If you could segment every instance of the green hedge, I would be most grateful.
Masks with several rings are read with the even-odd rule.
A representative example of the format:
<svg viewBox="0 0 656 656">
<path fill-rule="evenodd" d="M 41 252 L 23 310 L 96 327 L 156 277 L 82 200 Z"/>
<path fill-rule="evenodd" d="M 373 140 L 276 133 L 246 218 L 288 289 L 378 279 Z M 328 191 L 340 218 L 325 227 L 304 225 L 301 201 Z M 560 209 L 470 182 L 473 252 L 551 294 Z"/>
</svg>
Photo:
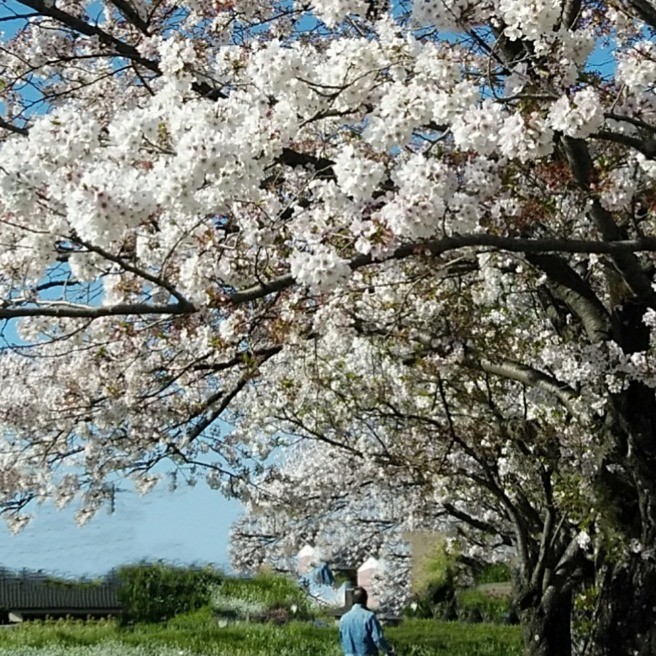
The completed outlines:
<svg viewBox="0 0 656 656">
<path fill-rule="evenodd" d="M 180 614 L 197 609 L 209 604 L 212 587 L 223 581 L 225 577 L 222 573 L 212 568 L 199 568 L 179 567 L 162 563 L 144 563 L 136 565 L 128 565 L 120 568 L 115 572 L 119 582 L 118 596 L 123 609 L 122 621 L 126 623 L 147 622 L 160 622 Z"/>
</svg>

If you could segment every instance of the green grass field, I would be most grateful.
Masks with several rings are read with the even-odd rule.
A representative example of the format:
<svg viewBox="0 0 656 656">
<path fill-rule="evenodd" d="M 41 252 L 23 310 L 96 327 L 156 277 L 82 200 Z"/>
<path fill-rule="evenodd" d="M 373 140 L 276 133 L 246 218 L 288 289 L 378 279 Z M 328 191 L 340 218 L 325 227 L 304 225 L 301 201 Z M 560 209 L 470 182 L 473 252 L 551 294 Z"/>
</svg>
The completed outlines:
<svg viewBox="0 0 656 656">
<path fill-rule="evenodd" d="M 265 624 L 238 624 L 221 627 L 212 622 L 211 609 L 207 608 L 175 618 L 164 625 L 139 625 L 123 628 L 113 621 L 84 623 L 68 622 L 28 623 L 0 631 L 0 656 L 340 656 L 336 627 L 329 622 L 294 622 L 284 626 Z M 386 628 L 386 635 L 400 656 L 518 656 L 522 653 L 518 627 L 481 624 L 440 623 L 428 620 L 408 620 L 400 626 Z"/>
</svg>

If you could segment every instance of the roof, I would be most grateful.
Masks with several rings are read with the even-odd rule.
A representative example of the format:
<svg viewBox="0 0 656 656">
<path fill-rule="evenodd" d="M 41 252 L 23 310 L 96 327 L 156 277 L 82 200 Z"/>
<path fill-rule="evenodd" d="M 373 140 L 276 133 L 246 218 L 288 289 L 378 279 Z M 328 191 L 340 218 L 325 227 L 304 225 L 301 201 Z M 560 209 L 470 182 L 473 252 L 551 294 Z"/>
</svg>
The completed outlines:
<svg viewBox="0 0 656 656">
<path fill-rule="evenodd" d="M 315 548 L 311 546 L 306 544 L 298 553 L 297 556 L 298 558 L 302 558 L 306 557 L 313 556 L 317 553 L 316 552 Z"/>
<path fill-rule="evenodd" d="M 96 584 L 87 584 L 71 583 L 36 577 L 25 578 L 18 576 L 0 577 L 0 609 L 16 611 L 32 611 L 47 610 L 54 611 L 58 609 L 75 610 L 115 610 L 120 608 L 117 585 L 108 583 Z"/>
<path fill-rule="evenodd" d="M 366 570 L 378 568 L 380 565 L 379 561 L 375 557 L 370 557 L 363 563 L 362 563 L 358 569 L 358 572 L 366 571 Z"/>
</svg>

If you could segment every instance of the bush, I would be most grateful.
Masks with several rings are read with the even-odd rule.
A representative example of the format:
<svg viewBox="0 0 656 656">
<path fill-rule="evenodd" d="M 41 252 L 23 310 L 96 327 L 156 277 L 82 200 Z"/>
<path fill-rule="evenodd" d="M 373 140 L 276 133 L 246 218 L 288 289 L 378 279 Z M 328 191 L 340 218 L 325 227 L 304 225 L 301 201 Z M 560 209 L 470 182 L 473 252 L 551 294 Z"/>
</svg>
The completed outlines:
<svg viewBox="0 0 656 656">
<path fill-rule="evenodd" d="M 223 574 L 212 568 L 184 568 L 160 563 L 130 565 L 119 568 L 116 573 L 119 583 L 118 597 L 123 609 L 122 623 L 143 622 L 147 623 L 160 622 L 173 617 L 178 614 L 198 609 L 210 602 L 211 588 L 224 579 Z"/>
<path fill-rule="evenodd" d="M 216 614 L 228 619 L 253 619 L 266 621 L 272 611 L 277 611 L 276 618 L 284 616 L 299 619 L 307 619 L 313 616 L 315 610 L 306 593 L 292 579 L 279 574 L 263 573 L 250 578 L 227 578 L 213 590 L 211 602 Z"/>
<path fill-rule="evenodd" d="M 230 621 L 250 621 L 262 617 L 268 609 L 264 603 L 257 601 L 228 596 L 222 593 L 221 588 L 214 588 L 211 598 L 211 605 L 214 612 L 217 616 Z"/>
<path fill-rule="evenodd" d="M 512 569 L 507 563 L 491 563 L 483 566 L 476 576 L 476 584 L 483 584 L 505 582 L 510 582 L 512 579 Z"/>
<path fill-rule="evenodd" d="M 417 558 L 413 568 L 413 592 L 419 598 L 431 598 L 435 603 L 444 600 L 435 598 L 435 594 L 440 595 L 446 590 L 453 590 L 456 582 L 458 566 L 456 556 L 448 551 L 445 539 L 438 537 L 432 537 L 432 542 L 423 545 L 423 553 Z"/>
<path fill-rule="evenodd" d="M 491 593 L 478 589 L 469 589 L 460 591 L 456 594 L 458 614 L 458 619 L 465 621 L 476 622 L 501 622 L 506 614 L 510 612 L 512 608 L 512 600 L 510 596 L 505 594 L 497 594 Z"/>
<path fill-rule="evenodd" d="M 428 619 L 455 619 L 452 615 L 456 586 L 459 573 L 459 569 L 457 557 L 447 549 L 446 542 L 442 536 L 429 534 L 416 536 L 413 546 L 417 548 L 418 553 L 413 566 L 413 589 L 414 603 L 411 607 L 404 610 L 404 614 L 408 617 Z"/>
</svg>

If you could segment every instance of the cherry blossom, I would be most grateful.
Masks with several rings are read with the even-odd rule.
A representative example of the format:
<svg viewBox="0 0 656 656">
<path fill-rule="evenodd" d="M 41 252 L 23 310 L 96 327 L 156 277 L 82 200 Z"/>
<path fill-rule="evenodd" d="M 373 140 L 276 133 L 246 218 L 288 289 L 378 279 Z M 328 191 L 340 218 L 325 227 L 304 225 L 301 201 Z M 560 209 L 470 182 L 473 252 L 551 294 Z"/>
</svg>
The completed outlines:
<svg viewBox="0 0 656 656">
<path fill-rule="evenodd" d="M 241 498 L 263 523 L 285 520 L 272 543 L 252 549 L 252 563 L 275 558 L 310 535 L 347 551 L 353 535 L 371 525 L 361 549 L 380 555 L 404 554 L 403 532 L 414 527 L 445 532 L 464 559 L 514 557 L 528 653 L 568 653 L 572 597 L 584 586 L 597 585 L 600 606 L 591 621 L 590 654 L 650 653 L 656 572 L 648 546 L 656 541 L 654 323 L 655 113 L 652 46 L 656 15 L 649 3 L 536 0 L 375 2 L 123 2 L 16 0 L 2 50 L 0 206 L 0 317 L 4 322 L 0 374 L 11 383 L 0 399 L 1 508 L 13 528 L 21 528 L 38 502 L 78 503 L 80 522 L 111 502 L 117 481 L 127 478 L 144 494 L 169 472 L 205 478 L 214 489 Z M 408 569 L 400 555 L 391 577 L 401 585 Z"/>
</svg>

